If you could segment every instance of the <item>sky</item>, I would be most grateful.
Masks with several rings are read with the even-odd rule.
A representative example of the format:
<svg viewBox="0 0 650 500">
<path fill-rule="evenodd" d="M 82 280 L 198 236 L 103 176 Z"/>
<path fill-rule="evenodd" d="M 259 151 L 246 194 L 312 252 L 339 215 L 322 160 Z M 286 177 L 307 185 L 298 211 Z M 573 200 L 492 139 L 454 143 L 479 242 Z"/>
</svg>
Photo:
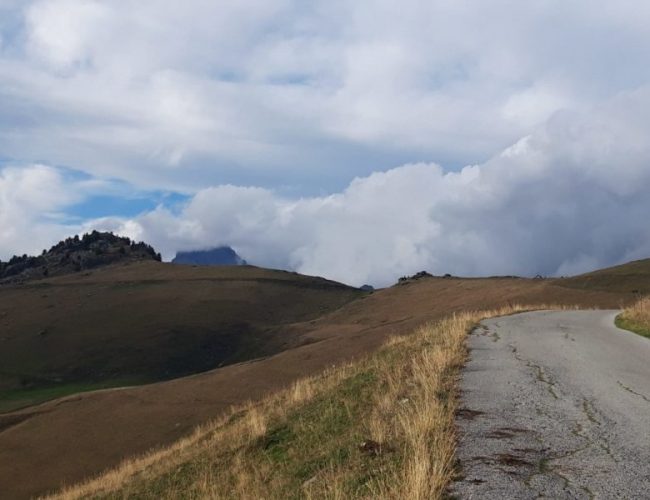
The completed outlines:
<svg viewBox="0 0 650 500">
<path fill-rule="evenodd" d="M 568 275 L 650 256 L 650 3 L 644 0 L 428 0 L 376 1 L 207 0 L 0 0 L 0 259 L 41 250 L 70 235 L 95 229 L 110 230 L 151 244 L 169 261 L 177 251 L 230 245 L 250 263 L 323 276 L 354 285 L 384 286 L 419 270 L 460 275 Z"/>
</svg>

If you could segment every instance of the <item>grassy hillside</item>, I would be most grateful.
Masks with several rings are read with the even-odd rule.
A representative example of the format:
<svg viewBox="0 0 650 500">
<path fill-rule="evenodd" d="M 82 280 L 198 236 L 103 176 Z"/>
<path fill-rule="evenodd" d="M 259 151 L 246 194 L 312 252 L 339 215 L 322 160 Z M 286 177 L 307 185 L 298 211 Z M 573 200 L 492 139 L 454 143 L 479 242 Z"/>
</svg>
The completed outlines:
<svg viewBox="0 0 650 500">
<path fill-rule="evenodd" d="M 605 291 L 638 294 L 650 294 L 650 259 L 644 259 L 613 267 L 600 270 L 569 278 L 555 280 L 559 286 L 590 290 L 600 290 Z"/>
<path fill-rule="evenodd" d="M 427 278 L 366 294 L 337 308 L 325 308 L 318 316 L 280 325 L 283 338 L 294 339 L 295 343 L 271 356 L 243 363 L 233 364 L 192 376 L 120 390 L 88 392 L 0 416 L 0 484 L 9 498 L 27 498 L 57 489 L 63 484 L 74 484 L 116 465 L 125 459 L 175 442 L 192 434 L 193 430 L 225 415 L 249 401 L 259 401 L 285 389 L 300 380 L 374 353 L 391 337 L 417 331 L 422 325 L 471 310 L 487 310 L 519 304 L 574 304 L 584 307 L 614 308 L 635 301 L 637 294 L 557 286 L 559 280 Z M 203 282 L 205 268 L 186 268 L 183 272 L 184 280 L 176 280 L 174 266 L 152 265 L 139 280 L 146 282 L 166 282 L 165 293 L 157 297 L 165 307 L 174 307 L 167 297 L 181 287 L 191 287 Z M 56 281 L 63 287 L 82 278 L 93 282 L 95 286 L 108 288 L 133 279 L 133 270 L 127 266 L 114 268 L 85 277 L 79 275 Z M 261 280 L 279 285 L 276 280 L 306 280 L 299 292 L 291 296 L 302 299 L 312 293 L 306 284 L 311 283 L 327 296 L 329 288 L 342 286 L 311 278 L 257 269 L 253 282 Z M 218 270 L 222 282 L 236 282 L 250 287 L 252 281 L 241 280 L 239 268 Z M 292 314 L 293 300 L 274 308 L 279 321 Z M 250 299 L 260 293 L 257 285 L 240 292 Z M 114 302 L 104 315 L 119 314 L 121 302 Z M 102 293 L 97 293 L 91 300 L 102 301 Z M 196 307 L 197 296 L 185 307 Z M 356 298 L 359 292 L 344 288 Z M 123 286 L 121 294 L 125 295 L 131 290 Z M 168 315 L 168 321 L 176 320 L 177 315 Z"/>
<path fill-rule="evenodd" d="M 144 499 L 203 498 L 387 498 L 431 499 L 442 498 L 454 473 L 454 417 L 457 411 L 455 381 L 465 358 L 464 335 L 484 317 L 514 313 L 531 307 L 510 306 L 500 310 L 462 314 L 418 328 L 412 335 L 395 337 L 374 353 L 357 361 L 296 382 L 290 389 L 266 398 L 257 404 L 233 409 L 227 416 L 202 427 L 191 436 L 167 448 L 127 462 L 114 470 L 85 484 L 70 488 L 54 497 L 63 500 L 83 498 L 140 498 Z"/>
<path fill-rule="evenodd" d="M 250 267 L 219 267 L 203 268 L 146 262 L 132 264 L 11 286 L 0 286 L 0 412 L 50 398 L 84 390 L 165 380 L 275 353 L 304 342 L 288 329 L 289 324 L 318 317 L 364 295 L 357 290 L 327 280 Z"/>
</svg>

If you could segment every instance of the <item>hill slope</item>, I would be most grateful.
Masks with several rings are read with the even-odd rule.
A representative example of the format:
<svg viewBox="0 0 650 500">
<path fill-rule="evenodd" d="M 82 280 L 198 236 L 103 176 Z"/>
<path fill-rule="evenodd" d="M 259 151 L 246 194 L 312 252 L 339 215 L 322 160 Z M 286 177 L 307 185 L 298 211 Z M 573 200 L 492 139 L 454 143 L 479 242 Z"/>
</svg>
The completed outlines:
<svg viewBox="0 0 650 500">
<path fill-rule="evenodd" d="M 245 302 L 256 298 L 256 305 L 271 299 L 273 307 L 264 306 L 260 311 L 239 309 L 238 318 L 272 315 L 281 322 L 274 338 L 289 339 L 285 349 L 265 358 L 223 367 L 193 376 L 122 390 L 90 392 L 0 416 L 0 482 L 11 497 L 26 497 L 81 480 L 117 464 L 123 459 L 188 435 L 197 426 L 224 414 L 234 405 L 258 398 L 287 386 L 297 379 L 374 351 L 391 335 L 411 332 L 424 323 L 466 310 L 495 308 L 503 305 L 552 303 L 611 308 L 635 300 L 635 294 L 558 286 L 559 280 L 425 278 L 365 295 L 359 300 L 342 299 L 340 294 L 358 297 L 360 292 L 323 280 L 252 268 L 197 268 L 150 263 L 107 268 L 87 276 L 76 275 L 49 281 L 59 292 L 46 297 L 51 300 L 60 293 L 66 294 L 78 287 L 79 279 L 96 290 L 95 295 L 86 298 L 105 318 L 120 313 L 130 293 L 150 290 L 141 297 L 163 302 L 148 311 L 172 310 L 177 312 L 164 317 L 170 323 L 193 325 L 194 314 L 183 315 L 182 310 L 193 310 L 215 293 L 221 294 L 224 307 L 230 307 L 229 299 L 239 297 Z M 261 283 L 273 283 L 280 290 L 293 290 L 282 301 L 264 294 Z M 203 290 L 184 302 L 179 289 L 187 293 L 194 285 Z M 102 306 L 103 294 L 111 289 L 113 299 Z M 218 273 L 221 279 L 205 282 L 206 273 Z M 331 305 L 314 312 L 328 296 Z M 288 324 L 286 318 L 302 316 L 303 320 Z M 242 282 L 241 270 L 254 274 Z M 239 282 L 237 296 L 229 285 Z M 142 322 L 146 326 L 156 315 L 151 314 Z M 130 309 L 128 313 L 138 319 L 138 310 Z M 288 286 L 286 280 L 302 284 Z M 175 302 L 180 300 L 184 307 L 179 309 Z M 203 307 L 201 311 L 207 314 L 212 309 Z M 182 278 L 174 270 L 182 270 Z M 16 287 L 15 294 L 25 288 Z"/>
<path fill-rule="evenodd" d="M 650 259 L 644 259 L 612 267 L 599 270 L 570 278 L 555 280 L 558 285 L 568 287 L 589 290 L 599 290 L 620 293 L 646 294 L 650 293 Z"/>
<path fill-rule="evenodd" d="M 166 264 L 151 261 L 106 267 L 98 270 L 0 288 L 0 411 L 80 390 L 165 380 L 267 355 L 298 345 L 302 341 L 288 333 L 288 324 L 317 317 L 363 295 L 360 291 L 331 281 L 247 266 L 204 268 Z"/>
</svg>

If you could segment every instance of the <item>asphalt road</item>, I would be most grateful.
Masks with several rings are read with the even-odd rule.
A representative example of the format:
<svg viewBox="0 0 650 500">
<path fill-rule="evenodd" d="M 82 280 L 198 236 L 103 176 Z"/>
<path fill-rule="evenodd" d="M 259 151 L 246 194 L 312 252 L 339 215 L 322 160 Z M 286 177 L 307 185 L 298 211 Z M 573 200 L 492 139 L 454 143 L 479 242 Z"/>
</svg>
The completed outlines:
<svg viewBox="0 0 650 500">
<path fill-rule="evenodd" d="M 458 413 L 460 480 L 453 485 L 452 494 L 461 499 L 603 498 L 650 499 L 650 340 L 616 328 L 613 323 L 617 311 L 544 311 L 487 320 L 469 338 L 470 358 L 463 375 L 460 409 Z"/>
</svg>

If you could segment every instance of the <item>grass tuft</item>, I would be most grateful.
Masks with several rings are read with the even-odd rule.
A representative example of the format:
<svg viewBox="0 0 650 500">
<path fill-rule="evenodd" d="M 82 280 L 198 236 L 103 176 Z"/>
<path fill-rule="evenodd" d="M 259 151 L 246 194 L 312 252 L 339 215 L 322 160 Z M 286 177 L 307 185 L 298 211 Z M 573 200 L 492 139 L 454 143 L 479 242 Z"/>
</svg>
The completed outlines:
<svg viewBox="0 0 650 500">
<path fill-rule="evenodd" d="M 650 338 L 650 296 L 646 296 L 631 306 L 624 309 L 622 313 L 618 315 L 615 321 L 617 327 L 628 330 L 648 338 Z"/>
</svg>

